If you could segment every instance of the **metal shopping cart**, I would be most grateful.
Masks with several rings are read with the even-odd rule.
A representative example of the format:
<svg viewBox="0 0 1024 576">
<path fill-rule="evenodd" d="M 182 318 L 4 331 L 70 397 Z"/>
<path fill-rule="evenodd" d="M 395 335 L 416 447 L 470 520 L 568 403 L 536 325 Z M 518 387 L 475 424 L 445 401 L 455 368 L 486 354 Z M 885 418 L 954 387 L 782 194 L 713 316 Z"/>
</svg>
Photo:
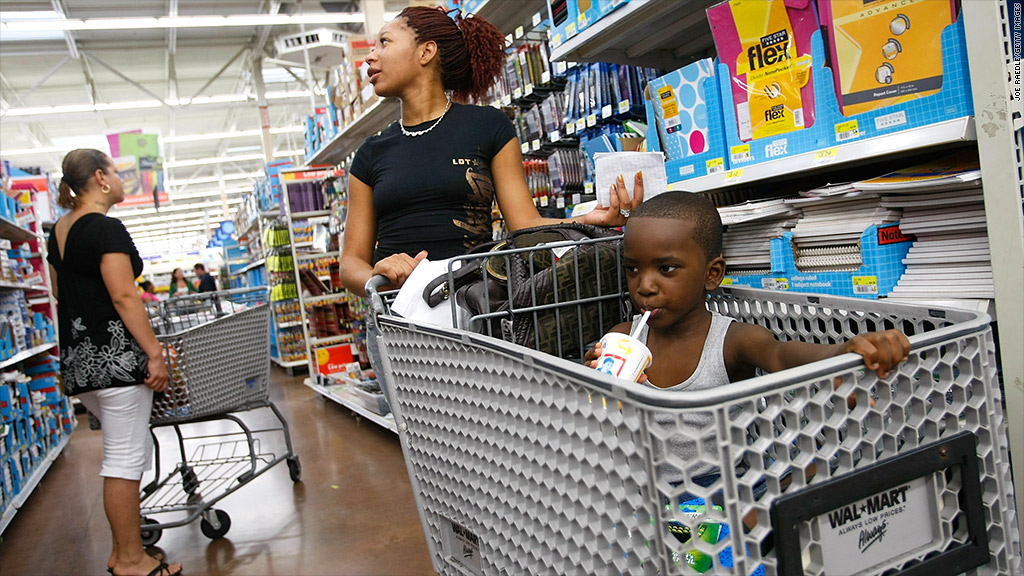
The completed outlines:
<svg viewBox="0 0 1024 576">
<path fill-rule="evenodd" d="M 152 480 L 142 487 L 142 534 L 145 545 L 155 544 L 164 529 L 184 525 L 201 517 L 201 531 L 212 540 L 226 535 L 231 525 L 229 514 L 212 506 L 282 461 L 286 461 L 292 482 L 300 482 L 301 468 L 298 456 L 293 452 L 288 424 L 268 396 L 269 374 L 270 313 L 266 288 L 254 288 L 188 295 L 148 305 L 151 322 L 165 352 L 172 382 L 164 393 L 156 395 L 150 422 L 156 447 L 156 465 Z M 161 475 L 161 453 L 157 429 L 172 427 L 180 459 L 166 475 Z M 253 428 L 237 413 L 269 408 L 276 422 L 266 427 Z M 206 434 L 189 435 L 188 425 L 205 421 Z M 278 455 L 268 450 L 265 444 L 279 442 L 283 435 L 285 450 Z M 208 424 L 220 420 L 219 426 Z"/>
<path fill-rule="evenodd" d="M 835 343 L 864 331 L 898 327 L 911 337 L 911 357 L 885 380 L 863 369 L 862 358 L 851 354 L 709 390 L 689 393 L 666 392 L 619 380 L 563 358 L 462 329 L 440 328 L 390 314 L 389 295 L 374 293 L 377 278 L 367 285 L 373 302 L 378 374 L 383 374 L 435 569 L 441 574 L 829 574 L 1022 574 L 1021 551 L 1014 506 L 1002 395 L 997 378 L 989 319 L 985 314 L 854 299 L 725 287 L 708 300 L 709 309 L 770 328 L 779 338 Z M 555 310 L 579 312 L 590 298 L 546 302 L 532 308 L 496 312 L 494 318 L 530 322 Z M 679 441 L 696 446 L 698 458 L 680 462 L 666 446 Z M 535 257 L 529 252 L 489 253 L 486 258 Z M 712 424 L 695 429 L 695 413 Z M 568 278 L 570 282 L 593 284 L 587 278 Z"/>
</svg>

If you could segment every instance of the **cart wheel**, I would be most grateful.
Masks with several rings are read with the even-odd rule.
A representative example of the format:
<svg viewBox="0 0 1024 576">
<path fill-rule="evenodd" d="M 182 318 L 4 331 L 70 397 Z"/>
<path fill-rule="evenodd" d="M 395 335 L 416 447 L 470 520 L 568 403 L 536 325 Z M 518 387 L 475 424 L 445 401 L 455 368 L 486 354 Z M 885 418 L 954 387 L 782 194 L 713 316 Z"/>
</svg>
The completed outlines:
<svg viewBox="0 0 1024 576">
<path fill-rule="evenodd" d="M 298 456 L 293 456 L 286 459 L 291 480 L 295 483 L 301 482 L 301 465 Z"/>
<path fill-rule="evenodd" d="M 231 521 L 229 516 L 224 510 L 211 510 L 216 516 L 217 520 L 220 524 L 220 528 L 215 528 L 206 518 L 202 518 L 200 526 L 202 533 L 210 539 L 217 539 L 223 537 L 229 530 L 231 526 Z"/>
<path fill-rule="evenodd" d="M 154 528 L 147 528 L 147 525 L 153 525 L 159 523 L 152 518 L 146 517 L 141 518 L 141 537 L 143 545 L 147 547 L 155 544 L 162 537 L 162 529 Z"/>
</svg>

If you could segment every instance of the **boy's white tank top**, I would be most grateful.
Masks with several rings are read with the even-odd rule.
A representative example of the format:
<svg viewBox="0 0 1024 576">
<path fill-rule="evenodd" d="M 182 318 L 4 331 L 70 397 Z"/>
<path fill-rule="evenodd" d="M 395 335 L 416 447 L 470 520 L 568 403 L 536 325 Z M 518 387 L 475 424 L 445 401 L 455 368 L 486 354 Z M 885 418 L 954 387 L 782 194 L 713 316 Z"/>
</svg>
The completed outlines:
<svg viewBox="0 0 1024 576">
<path fill-rule="evenodd" d="M 673 484 L 682 483 L 686 477 L 697 478 L 718 473 L 719 469 L 711 463 L 698 460 L 697 439 L 703 440 L 704 453 L 710 455 L 717 454 L 714 428 L 708 428 L 715 418 L 710 411 L 686 411 L 678 416 L 663 413 L 655 415 L 655 420 L 663 430 L 674 429 L 678 432 L 665 440 L 667 451 L 686 464 L 686 473 L 667 463 L 658 466 L 659 476 Z M 660 388 L 647 382 L 648 386 L 664 390 L 679 391 L 692 391 L 708 389 L 729 384 L 729 379 L 724 360 L 724 341 L 729 328 L 734 319 L 712 311 L 712 319 L 697 368 L 689 378 L 682 382 L 666 388 Z M 646 345 L 649 330 L 645 325 L 637 338 Z M 659 460 L 664 457 L 665 449 L 655 445 L 655 455 Z M 635 316 L 630 330 L 632 334 L 641 316 Z"/>
</svg>

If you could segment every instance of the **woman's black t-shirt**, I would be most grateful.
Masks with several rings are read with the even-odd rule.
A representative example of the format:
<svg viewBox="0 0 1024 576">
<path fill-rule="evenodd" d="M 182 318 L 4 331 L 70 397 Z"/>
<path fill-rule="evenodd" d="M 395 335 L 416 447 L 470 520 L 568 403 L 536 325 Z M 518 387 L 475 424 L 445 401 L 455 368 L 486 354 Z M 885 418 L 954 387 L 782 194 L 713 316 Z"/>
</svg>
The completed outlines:
<svg viewBox="0 0 1024 576">
<path fill-rule="evenodd" d="M 103 255 L 109 253 L 128 253 L 135 277 L 142 273 L 143 263 L 126 228 L 119 220 L 94 213 L 82 215 L 68 230 L 63 259 L 60 254 L 55 231 L 48 238 L 48 261 L 57 272 L 59 341 L 61 371 L 66 392 L 70 395 L 106 388 L 140 384 L 144 382 L 147 364 L 147 356 L 126 328 L 114 306 L 101 274 L 100 265 Z"/>
<path fill-rule="evenodd" d="M 515 130 L 505 113 L 492 107 L 453 104 L 440 123 L 428 133 L 414 137 L 404 136 L 396 121 L 377 136 L 367 139 L 355 154 L 350 174 L 372 188 L 377 227 L 374 262 L 396 253 L 404 253 L 414 256 L 421 250 L 427 250 L 431 260 L 438 260 L 464 254 L 468 249 L 492 238 L 491 211 L 494 199 L 494 184 L 491 169 L 492 159 L 509 141 L 516 138 Z M 406 128 L 412 131 L 428 129 L 432 121 Z"/>
</svg>

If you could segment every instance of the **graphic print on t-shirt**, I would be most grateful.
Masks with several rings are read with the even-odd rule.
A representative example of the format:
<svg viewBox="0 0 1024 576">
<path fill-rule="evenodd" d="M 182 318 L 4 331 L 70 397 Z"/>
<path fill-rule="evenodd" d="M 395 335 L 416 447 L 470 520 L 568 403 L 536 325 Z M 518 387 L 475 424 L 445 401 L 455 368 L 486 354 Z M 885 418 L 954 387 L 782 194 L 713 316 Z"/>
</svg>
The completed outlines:
<svg viewBox="0 0 1024 576">
<path fill-rule="evenodd" d="M 482 169 L 480 161 L 475 159 L 456 159 L 452 162 L 467 162 L 466 179 L 471 189 L 464 206 L 466 213 L 466 220 L 454 219 L 452 224 L 468 232 L 464 240 L 464 246 L 468 249 L 476 245 L 481 238 L 489 238 L 491 234 L 491 208 L 494 196 L 494 183 L 489 171 Z"/>
</svg>

